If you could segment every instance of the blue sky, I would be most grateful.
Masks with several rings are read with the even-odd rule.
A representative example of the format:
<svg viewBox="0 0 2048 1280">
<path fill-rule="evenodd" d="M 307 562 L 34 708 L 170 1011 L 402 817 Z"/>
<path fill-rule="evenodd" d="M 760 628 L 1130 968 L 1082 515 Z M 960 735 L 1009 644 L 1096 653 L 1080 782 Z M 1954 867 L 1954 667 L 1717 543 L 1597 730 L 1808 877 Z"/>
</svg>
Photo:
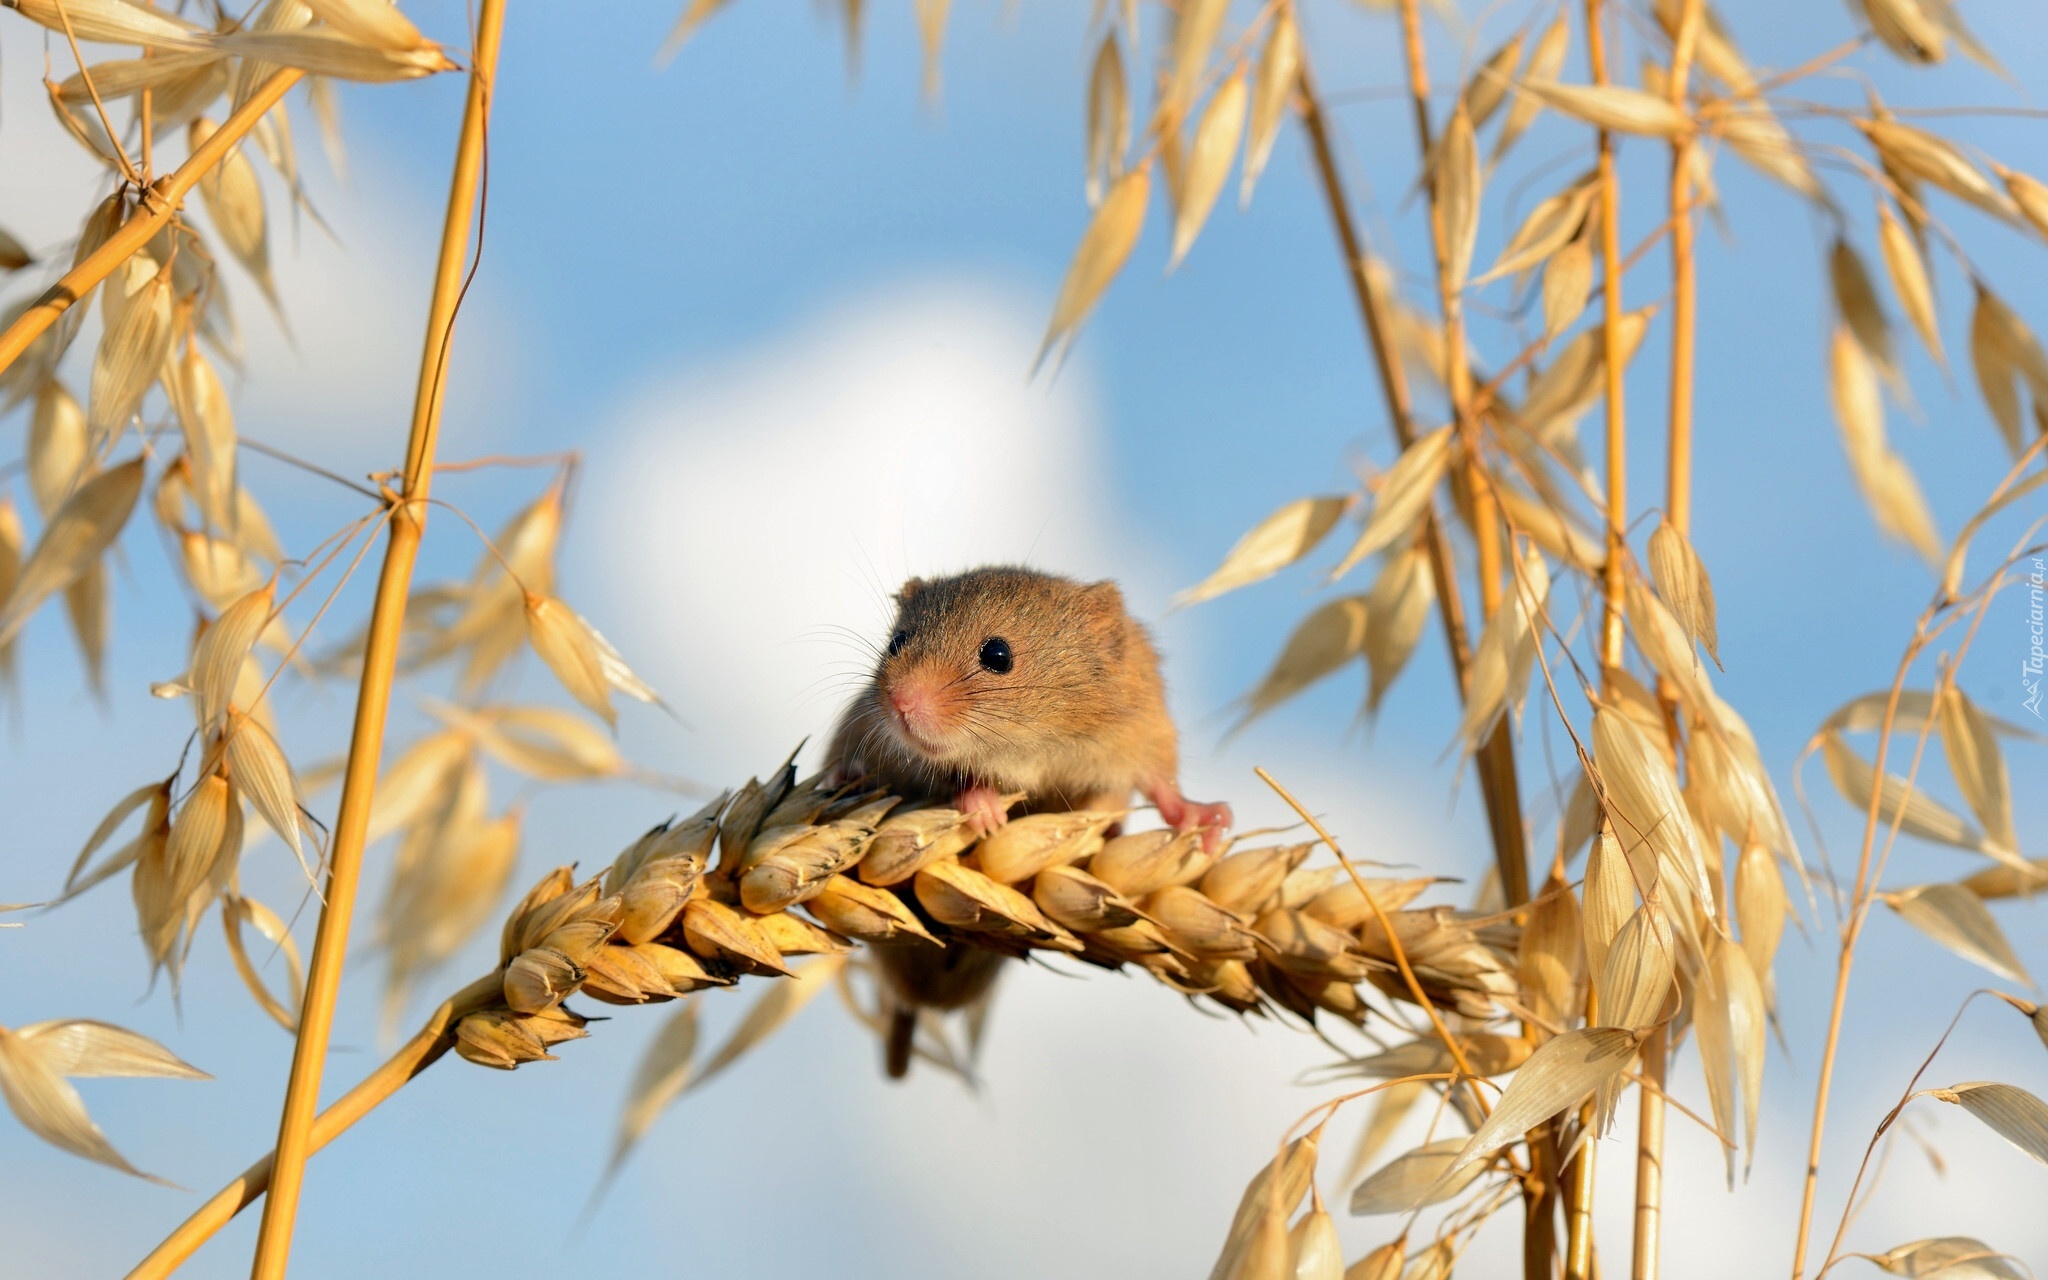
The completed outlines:
<svg viewBox="0 0 2048 1280">
<path fill-rule="evenodd" d="M 1354 459 L 1392 456 L 1360 330 L 1298 136 L 1285 131 L 1249 214 L 1224 205 L 1171 279 L 1158 218 L 1057 380 L 1024 375 L 1085 213 L 1080 180 L 1086 5 L 956 5 L 939 107 L 920 101 L 917 36 L 906 5 L 875 6 L 856 84 L 832 19 L 748 0 L 722 12 L 666 71 L 650 62 L 671 15 L 659 7 L 514 9 L 492 139 L 486 261 L 457 345 L 448 456 L 575 448 L 583 452 L 563 588 L 677 704 L 693 729 L 628 711 L 624 743 L 649 766 L 727 784 L 770 766 L 796 737 L 828 727 L 846 651 L 819 628 L 877 626 L 878 583 L 975 560 L 1025 557 L 1122 581 L 1163 636 L 1195 794 L 1232 798 L 1247 819 L 1278 817 L 1249 772 L 1265 763 L 1332 816 L 1356 853 L 1469 876 L 1484 864 L 1475 793 L 1438 760 L 1454 719 L 1434 633 L 1369 736 L 1351 727 L 1361 682 L 1346 674 L 1222 748 L 1222 716 L 1314 600 L 1301 572 L 1181 614 L 1165 604 L 1273 506 L 1347 484 Z M 828 999 L 662 1123 L 586 1231 L 574 1231 L 634 1060 L 663 1013 L 627 1010 L 559 1062 L 503 1076 L 448 1063 L 315 1162 L 300 1236 L 299 1275 L 482 1274 L 515 1266 L 701 1276 L 1183 1274 L 1206 1266 L 1240 1188 L 1285 1125 L 1324 1095 L 1292 1081 L 1323 1052 L 1301 1035 L 1204 1017 L 1142 981 L 1031 973 L 999 1002 L 981 1095 L 934 1078 L 885 1087 L 864 1034 Z M 1884 683 L 1930 586 L 1923 566 L 1877 538 L 1845 465 L 1823 386 L 1826 224 L 1728 157 L 1717 168 L 1732 234 L 1703 233 L 1697 545 L 1715 575 L 1726 669 L 1715 684 L 1748 717 L 1783 788 L 1804 738 L 1832 706 Z M 401 436 L 461 83 L 343 90 L 353 172 L 346 186 L 308 164 L 340 248 L 307 224 L 282 272 L 299 348 L 269 337 L 253 296 L 240 308 L 253 340 L 240 427 L 352 474 L 389 463 Z M 101 1016 L 149 1031 L 219 1077 L 214 1083 L 86 1082 L 93 1113 L 137 1164 L 207 1191 L 269 1144 L 290 1044 L 243 997 L 211 932 L 196 950 L 181 1010 L 145 985 L 126 895 L 114 887 L 0 938 L 11 980 L 0 1022 Z M 110 799 L 163 768 L 188 714 L 143 693 L 181 664 L 186 611 L 139 535 L 119 592 L 111 709 L 82 695 L 61 627 L 44 618 L 24 642 L 27 689 L 0 765 L 7 901 L 44 894 Z M 1709 1146 L 1677 1125 L 1672 1165 L 1698 1216 L 1673 1228 L 1671 1275 L 1717 1275 L 1783 1262 L 1827 980 L 1825 920 L 1788 939 L 1779 977 L 1794 1066 L 1773 1060 L 1757 1180 L 1730 1197 Z M 190 1199 L 51 1154 L 0 1123 L 0 1225 L 30 1276 L 116 1273 L 189 1208 Z M 1415 160 L 1389 18 L 1328 2 L 1303 18 L 1369 232 L 1415 270 L 1426 249 L 1403 186 Z M 1979 975 L 1881 915 L 1859 974 L 1835 1127 L 1838 1174 Z M 1907 1148 L 1866 1219 L 1869 1246 L 1966 1231 L 2043 1263 L 2039 1169 L 1953 1114 L 1936 1117 L 1947 1179 Z M 0 171 L 58 175 L 0 192 L 0 221 L 37 244 L 68 236 L 92 189 L 36 102 L 40 46 L 9 21 Z M 1918 352 L 1908 362 L 1925 420 L 1894 413 L 1890 429 L 1951 533 L 2006 465 L 1963 367 L 1955 388 Z M 621 785 L 535 798 L 520 875 L 607 857 L 677 802 Z M 1725 15 L 1754 62 L 1787 66 L 1851 34 L 1845 7 L 1730 3 Z M 1977 1008 L 1934 1075 L 2006 1079 L 2048 1094 L 2040 1048 L 2012 1016 Z M 1896 104 L 2030 101 L 1968 64 L 1912 74 L 1870 50 L 1849 60 Z M 2026 313 L 2048 282 L 2041 243 L 1955 213 L 1979 264 Z M 311 542 L 354 512 L 343 492 L 251 462 L 288 541 Z M 1644 505 L 1661 490 L 1662 324 L 1635 365 L 1633 481 Z M 1995 609 L 1963 683 L 1989 710 L 2017 718 L 2018 605 Z M 375 958 L 358 946 L 329 1079 L 342 1087 L 374 1062 Z M 2048 83 L 2037 23 L 2014 5 L 1965 8 L 2023 86 Z M 2014 116 L 1937 122 L 2017 168 L 2048 175 L 2040 121 Z M 331 687 L 285 704 L 295 760 L 338 750 L 347 693 Z M 1627 242 L 1656 222 L 1663 154 L 1634 143 L 1623 150 Z M 451 480 L 439 490 L 491 527 L 531 491 L 532 474 Z M 2013 757 L 2023 846 L 2042 855 L 2039 748 Z M 1974 870 L 1962 853 L 1904 848 L 1893 879 L 1905 884 Z M 477 549 L 455 520 L 436 521 L 424 571 L 462 572 Z M 253 1224 L 238 1224 L 200 1255 L 190 1275 L 241 1275 Z M 274 841 L 251 855 L 251 883 L 280 907 L 297 893 Z M 1962 352 L 1967 283 L 1951 269 L 1938 280 L 1950 351 Z M 2023 958 L 2048 966 L 2039 914 L 2000 913 Z M 1501 189 L 1576 142 L 1540 126 Z M 1811 773 L 1823 826 L 1839 848 L 1854 823 Z M 427 31 L 460 43 L 457 6 L 419 6 Z M 1378 1221 L 1344 1224 L 1352 1255 L 1386 1236 Z M 1491 205 L 1478 256 L 1488 258 L 1512 225 Z M 1613 1184 L 1608 1248 L 1622 1247 L 1625 1186 Z M 1845 196 L 1860 246 L 1870 248 L 1868 199 Z M 1861 83 L 1846 72 L 1812 94 L 1854 102 Z M 1628 301 L 1661 297 L 1656 254 Z M 1456 69 L 1458 45 L 1437 29 L 1438 78 Z M 742 1000 L 707 999 L 712 1028 L 730 1025 Z M 521 696 L 554 696 L 531 672 Z"/>
</svg>

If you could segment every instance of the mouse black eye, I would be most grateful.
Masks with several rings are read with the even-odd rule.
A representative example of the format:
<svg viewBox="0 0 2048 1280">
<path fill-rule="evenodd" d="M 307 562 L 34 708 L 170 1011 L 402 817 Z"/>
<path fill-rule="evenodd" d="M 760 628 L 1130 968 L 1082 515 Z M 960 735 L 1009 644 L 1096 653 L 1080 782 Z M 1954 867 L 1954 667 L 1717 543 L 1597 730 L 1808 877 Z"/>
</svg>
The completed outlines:
<svg viewBox="0 0 2048 1280">
<path fill-rule="evenodd" d="M 1007 641 L 1000 637 L 992 637 L 985 640 L 979 651 L 979 662 L 984 669 L 997 674 L 1006 674 L 1011 671 L 1013 664 L 1013 657 L 1011 649 Z"/>
<path fill-rule="evenodd" d="M 888 645 L 887 651 L 890 656 L 895 656 L 904 648 L 910 638 L 906 631 L 897 631 L 892 636 Z"/>
</svg>

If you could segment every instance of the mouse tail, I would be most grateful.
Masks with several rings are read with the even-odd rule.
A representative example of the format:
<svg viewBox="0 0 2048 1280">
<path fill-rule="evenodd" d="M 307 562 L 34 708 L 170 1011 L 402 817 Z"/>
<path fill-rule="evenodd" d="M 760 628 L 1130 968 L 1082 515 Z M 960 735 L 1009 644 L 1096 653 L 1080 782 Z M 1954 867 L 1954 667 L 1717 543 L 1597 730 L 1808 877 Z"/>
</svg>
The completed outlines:
<svg viewBox="0 0 2048 1280">
<path fill-rule="evenodd" d="M 911 1064 L 918 1017 L 916 1007 L 899 1003 L 891 1009 L 885 1044 L 885 1071 L 890 1080 L 900 1080 L 907 1076 Z"/>
</svg>

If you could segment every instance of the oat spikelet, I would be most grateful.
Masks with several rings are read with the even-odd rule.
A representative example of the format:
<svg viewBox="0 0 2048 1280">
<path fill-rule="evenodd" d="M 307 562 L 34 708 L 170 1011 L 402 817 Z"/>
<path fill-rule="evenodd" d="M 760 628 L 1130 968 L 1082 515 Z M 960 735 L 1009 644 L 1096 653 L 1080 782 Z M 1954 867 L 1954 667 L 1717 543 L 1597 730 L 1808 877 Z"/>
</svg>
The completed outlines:
<svg viewBox="0 0 2048 1280">
<path fill-rule="evenodd" d="M 1042 364 L 1055 345 L 1066 339 L 1070 340 L 1126 261 L 1141 232 L 1151 189 L 1151 165 L 1146 162 L 1120 176 L 1109 188 L 1083 236 L 1064 281 L 1034 366 Z"/>
</svg>

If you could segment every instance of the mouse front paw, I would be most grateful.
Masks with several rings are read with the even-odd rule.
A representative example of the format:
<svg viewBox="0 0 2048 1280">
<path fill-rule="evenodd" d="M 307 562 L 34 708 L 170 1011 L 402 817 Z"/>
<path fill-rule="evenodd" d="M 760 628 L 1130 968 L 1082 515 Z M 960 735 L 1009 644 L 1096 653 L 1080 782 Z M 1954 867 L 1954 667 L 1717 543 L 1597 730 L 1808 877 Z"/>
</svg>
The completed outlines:
<svg viewBox="0 0 2048 1280">
<path fill-rule="evenodd" d="M 1166 785 L 1150 789 L 1147 793 L 1165 823 L 1180 832 L 1198 831 L 1202 832 L 1205 851 L 1213 854 L 1218 851 L 1234 821 L 1231 807 L 1226 803 L 1205 803 L 1189 801 L 1181 794 L 1176 786 Z"/>
<path fill-rule="evenodd" d="M 1234 821 L 1231 807 L 1226 803 L 1203 803 L 1190 801 L 1185 803 L 1181 819 L 1173 824 L 1180 831 L 1201 831 L 1205 852 L 1215 854 L 1226 839 Z"/>
<path fill-rule="evenodd" d="M 1006 823 L 1008 806 L 1002 793 L 993 787 L 977 785 L 962 790 L 954 799 L 953 806 L 965 815 L 969 825 L 977 834 L 985 835 Z"/>
</svg>

